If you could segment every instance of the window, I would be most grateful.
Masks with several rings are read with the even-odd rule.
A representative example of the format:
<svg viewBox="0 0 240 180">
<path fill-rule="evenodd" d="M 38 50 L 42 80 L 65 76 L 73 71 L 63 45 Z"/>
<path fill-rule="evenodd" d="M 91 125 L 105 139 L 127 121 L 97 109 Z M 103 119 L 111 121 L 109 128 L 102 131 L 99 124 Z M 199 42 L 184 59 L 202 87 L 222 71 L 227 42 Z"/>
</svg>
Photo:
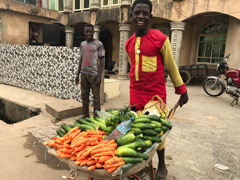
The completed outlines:
<svg viewBox="0 0 240 180">
<path fill-rule="evenodd" d="M 197 63 L 203 63 L 216 64 L 223 61 L 225 49 L 227 30 L 227 26 L 222 24 L 211 24 L 203 30 L 200 35 L 199 40 L 198 48 Z"/>
<path fill-rule="evenodd" d="M 49 0 L 49 9 L 59 11 L 64 11 L 64 0 Z"/>
<path fill-rule="evenodd" d="M 120 5 L 120 0 L 102 0 L 101 3 L 102 1 L 102 6 L 109 6 Z"/>
<path fill-rule="evenodd" d="M 74 10 L 80 10 L 89 9 L 90 7 L 90 0 L 75 0 L 73 1 L 74 3 L 73 2 Z"/>
</svg>

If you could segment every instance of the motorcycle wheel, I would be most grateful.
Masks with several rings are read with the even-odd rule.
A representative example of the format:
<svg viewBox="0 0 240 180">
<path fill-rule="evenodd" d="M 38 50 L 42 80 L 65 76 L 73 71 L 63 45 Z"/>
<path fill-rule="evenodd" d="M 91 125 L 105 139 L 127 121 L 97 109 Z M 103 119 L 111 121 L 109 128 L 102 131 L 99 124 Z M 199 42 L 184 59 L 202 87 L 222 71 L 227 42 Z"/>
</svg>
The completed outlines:
<svg viewBox="0 0 240 180">
<path fill-rule="evenodd" d="M 218 82 L 216 85 L 215 83 L 216 79 L 212 79 L 214 78 L 210 79 L 206 79 L 203 83 L 203 88 L 206 94 L 208 94 L 210 96 L 214 96 L 214 97 L 222 95 L 224 91 L 224 87 L 222 83 Z M 215 87 L 214 85 L 215 84 Z"/>
</svg>

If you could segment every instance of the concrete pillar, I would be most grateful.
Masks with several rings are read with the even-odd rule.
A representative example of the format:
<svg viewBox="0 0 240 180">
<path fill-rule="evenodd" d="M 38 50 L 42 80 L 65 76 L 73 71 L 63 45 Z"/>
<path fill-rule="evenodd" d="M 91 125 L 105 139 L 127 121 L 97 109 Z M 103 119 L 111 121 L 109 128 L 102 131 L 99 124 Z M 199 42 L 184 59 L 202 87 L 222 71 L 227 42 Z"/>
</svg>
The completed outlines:
<svg viewBox="0 0 240 180">
<path fill-rule="evenodd" d="M 65 33 L 66 43 L 66 47 L 73 47 L 74 33 L 74 28 L 70 27 L 65 27 Z"/>
<path fill-rule="evenodd" d="M 125 44 L 127 40 L 129 37 L 130 28 L 130 24 L 119 24 L 120 37 L 119 54 L 119 68 L 118 79 L 128 79 L 127 69 L 128 67 L 128 57 L 125 48 Z"/>
<path fill-rule="evenodd" d="M 98 25 L 94 25 L 94 39 L 99 39 L 100 26 Z"/>
<path fill-rule="evenodd" d="M 183 31 L 185 30 L 185 23 L 183 22 L 173 22 L 169 23 L 171 24 L 171 45 L 174 59 L 175 59 L 177 67 L 179 67 L 179 63 L 181 50 L 182 42 Z"/>
<path fill-rule="evenodd" d="M 100 0 L 91 0 L 91 7 L 90 5 L 91 9 L 100 9 Z"/>
</svg>

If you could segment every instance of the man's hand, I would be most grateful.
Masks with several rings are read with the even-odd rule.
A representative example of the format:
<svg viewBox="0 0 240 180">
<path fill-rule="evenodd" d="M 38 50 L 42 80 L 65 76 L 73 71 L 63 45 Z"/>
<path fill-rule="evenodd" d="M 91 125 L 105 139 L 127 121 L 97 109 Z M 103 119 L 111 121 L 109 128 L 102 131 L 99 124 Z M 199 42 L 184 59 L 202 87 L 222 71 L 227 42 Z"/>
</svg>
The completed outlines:
<svg viewBox="0 0 240 180">
<path fill-rule="evenodd" d="M 179 103 L 180 107 L 181 107 L 188 102 L 188 98 L 189 100 L 187 92 L 185 93 L 180 96 Z"/>
<path fill-rule="evenodd" d="M 75 80 L 75 84 L 78 85 L 79 83 L 79 75 L 76 75 Z"/>
<path fill-rule="evenodd" d="M 96 83 L 98 85 L 102 84 L 101 83 L 101 76 L 97 76 Z"/>
</svg>

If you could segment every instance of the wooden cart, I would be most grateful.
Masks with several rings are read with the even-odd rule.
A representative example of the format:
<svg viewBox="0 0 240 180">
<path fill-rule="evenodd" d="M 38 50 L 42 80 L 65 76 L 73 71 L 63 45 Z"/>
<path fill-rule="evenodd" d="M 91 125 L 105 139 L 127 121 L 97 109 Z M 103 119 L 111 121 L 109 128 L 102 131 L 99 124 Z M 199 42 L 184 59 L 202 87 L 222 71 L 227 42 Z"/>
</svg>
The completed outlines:
<svg viewBox="0 0 240 180">
<path fill-rule="evenodd" d="M 56 150 L 52 148 L 48 148 L 48 153 L 55 156 L 56 157 L 61 161 L 66 163 L 69 165 L 71 177 L 67 179 L 72 180 L 82 180 L 81 175 L 83 176 L 84 174 L 94 179 L 95 180 L 100 180 L 98 179 L 105 180 L 122 180 L 126 177 L 136 173 L 146 168 L 148 168 L 148 176 L 149 174 L 151 180 L 155 180 L 155 175 L 152 164 L 152 159 L 159 145 L 159 143 L 155 143 L 143 153 L 148 154 L 148 160 L 141 162 L 143 163 L 133 164 L 125 164 L 124 166 L 120 167 L 112 173 L 110 174 L 104 169 L 96 169 L 92 171 L 88 170 L 87 166 L 76 166 L 74 161 L 67 159 L 58 158 Z M 162 141 L 169 134 L 170 130 L 169 130 L 161 136 Z"/>
<path fill-rule="evenodd" d="M 188 85 L 193 78 L 198 78 L 203 77 L 203 78 L 207 77 L 209 73 L 208 70 L 208 66 L 205 64 L 198 64 L 194 65 L 186 66 L 181 66 L 179 67 L 179 71 L 184 83 Z"/>
</svg>

